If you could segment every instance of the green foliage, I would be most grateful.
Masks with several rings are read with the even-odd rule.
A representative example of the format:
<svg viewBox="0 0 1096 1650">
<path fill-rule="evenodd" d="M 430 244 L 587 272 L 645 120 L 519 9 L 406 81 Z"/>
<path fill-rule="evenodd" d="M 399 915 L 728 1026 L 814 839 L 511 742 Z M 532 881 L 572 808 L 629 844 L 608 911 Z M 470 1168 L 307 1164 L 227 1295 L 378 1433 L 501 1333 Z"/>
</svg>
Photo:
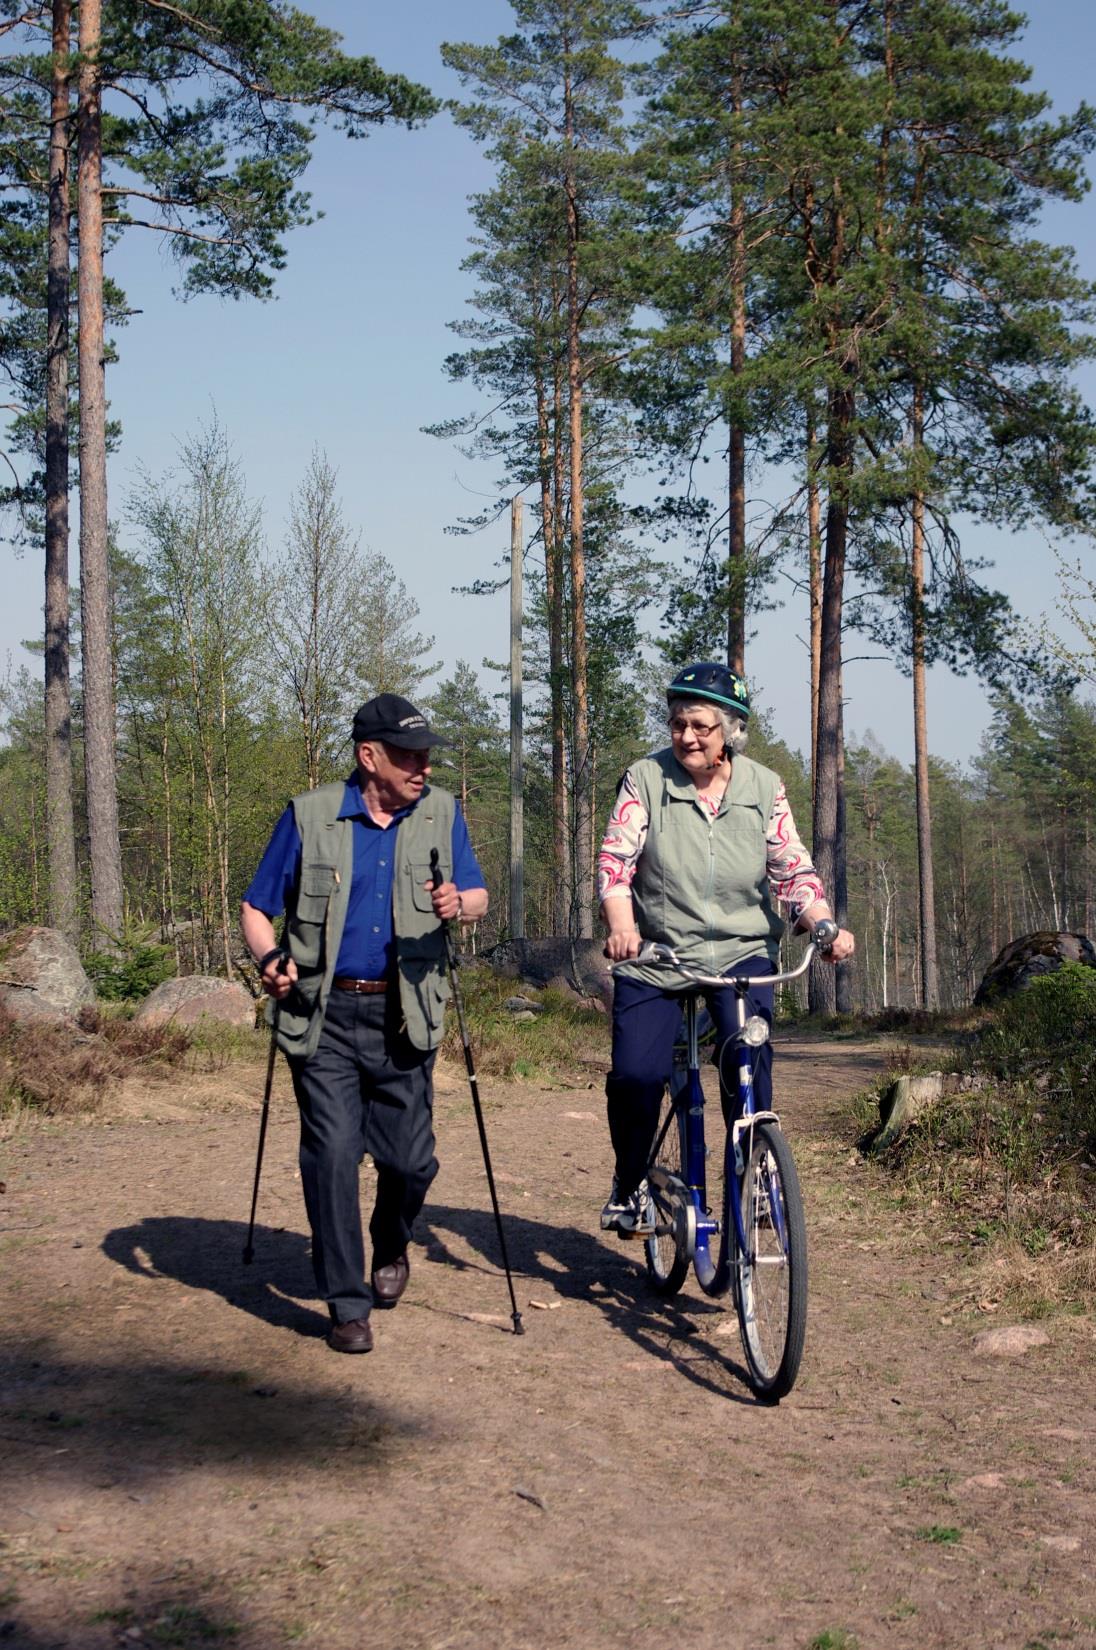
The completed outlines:
<svg viewBox="0 0 1096 1650">
<path fill-rule="evenodd" d="M 1037 1095 L 1037 1109 L 1030 1114 L 1048 1150 L 1068 1154 L 1078 1151 L 1096 1154 L 1096 969 L 1071 963 L 1033 980 L 1025 989 L 1009 997 L 994 1012 L 992 1023 L 979 1040 L 976 1062 L 1002 1083 L 1018 1086 Z"/>
<path fill-rule="evenodd" d="M 99 997 L 109 1002 L 137 1002 L 174 973 L 174 961 L 170 947 L 162 944 L 123 941 L 120 951 L 101 951 L 92 953 L 84 959 L 85 970 Z"/>
</svg>

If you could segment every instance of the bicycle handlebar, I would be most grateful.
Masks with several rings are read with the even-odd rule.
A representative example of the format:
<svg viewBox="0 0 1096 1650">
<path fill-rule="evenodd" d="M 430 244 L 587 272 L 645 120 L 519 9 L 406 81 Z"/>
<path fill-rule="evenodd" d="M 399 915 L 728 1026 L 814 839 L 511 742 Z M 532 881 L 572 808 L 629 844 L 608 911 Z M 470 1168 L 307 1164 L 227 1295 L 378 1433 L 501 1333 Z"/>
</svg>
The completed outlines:
<svg viewBox="0 0 1096 1650">
<path fill-rule="evenodd" d="M 838 925 L 827 919 L 819 922 L 798 966 L 792 971 L 755 977 L 736 975 L 705 975 L 693 972 L 688 965 L 682 962 L 671 947 L 657 942 L 646 942 L 636 957 L 618 962 L 608 971 L 613 974 L 632 963 L 661 965 L 674 970 L 693 986 L 735 986 L 744 990 L 752 986 L 774 986 L 794 981 L 803 975 L 817 954 L 829 950 L 838 934 Z"/>
</svg>

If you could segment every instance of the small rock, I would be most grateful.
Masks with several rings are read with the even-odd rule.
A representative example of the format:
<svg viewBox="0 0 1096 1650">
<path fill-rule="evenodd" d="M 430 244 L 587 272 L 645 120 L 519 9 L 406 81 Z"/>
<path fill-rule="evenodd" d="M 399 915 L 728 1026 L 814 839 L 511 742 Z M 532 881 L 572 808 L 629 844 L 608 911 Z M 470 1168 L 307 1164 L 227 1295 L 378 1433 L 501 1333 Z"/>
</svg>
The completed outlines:
<svg viewBox="0 0 1096 1650">
<path fill-rule="evenodd" d="M 1065 1535 L 1044 1535 L 1039 1538 L 1043 1545 L 1058 1552 L 1069 1553 L 1077 1551 L 1081 1544 L 1079 1538 Z"/>
<path fill-rule="evenodd" d="M 504 1006 L 508 1011 L 516 1015 L 528 1012 L 534 1016 L 544 1012 L 544 1004 L 520 995 L 515 995 L 505 1000 Z"/>
<path fill-rule="evenodd" d="M 1033 1325 L 1013 1325 L 996 1327 L 976 1335 L 973 1344 L 975 1353 L 984 1356 L 1016 1357 L 1025 1355 L 1031 1349 L 1049 1344 L 1049 1335 L 1043 1330 Z"/>
</svg>

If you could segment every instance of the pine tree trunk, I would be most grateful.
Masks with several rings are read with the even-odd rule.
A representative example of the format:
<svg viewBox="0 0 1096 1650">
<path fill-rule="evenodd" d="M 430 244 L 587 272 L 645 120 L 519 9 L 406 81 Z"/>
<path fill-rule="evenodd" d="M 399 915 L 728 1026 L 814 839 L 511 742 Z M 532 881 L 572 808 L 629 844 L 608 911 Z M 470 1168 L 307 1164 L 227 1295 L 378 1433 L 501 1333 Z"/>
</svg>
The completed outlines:
<svg viewBox="0 0 1096 1650">
<path fill-rule="evenodd" d="M 69 452 L 68 431 L 70 252 L 69 122 L 71 111 L 71 0 L 53 0 L 47 299 L 47 343 L 45 473 L 44 731 L 45 735 L 46 820 L 49 872 L 48 922 L 77 944 L 79 931 L 73 792 L 69 631 Z"/>
<path fill-rule="evenodd" d="M 911 615 L 916 805 L 919 879 L 919 917 L 922 1005 L 929 1010 L 937 1009 L 939 1003 L 933 855 L 926 710 L 924 598 L 924 521 L 925 499 L 923 490 L 919 485 L 915 488 L 912 504 Z M 913 430 L 915 454 L 922 444 L 921 390 L 919 385 L 915 391 Z"/>
<path fill-rule="evenodd" d="M 104 354 L 103 261 L 101 171 L 102 157 L 101 80 L 97 58 L 101 37 L 101 0 L 82 0 L 79 8 L 78 149 L 80 481 L 80 534 L 83 686 L 86 790 L 91 868 L 92 916 L 97 946 L 115 948 L 123 926 L 123 890 L 117 804 L 116 749 L 112 672 L 106 460 L 106 415 Z"/>
<path fill-rule="evenodd" d="M 575 819 L 574 850 L 574 913 L 571 931 L 579 938 L 592 938 L 593 847 L 588 688 L 588 665 L 585 604 L 586 578 L 584 542 L 583 389 L 581 362 L 581 315 L 578 272 L 579 221 L 574 161 L 574 115 L 569 71 L 565 79 L 565 143 L 567 156 L 565 176 L 567 239 L 567 342 L 570 464 L 570 545 L 573 706 L 573 788 Z"/>
<path fill-rule="evenodd" d="M 729 413 L 728 572 L 729 597 L 728 604 L 727 658 L 730 669 L 742 674 L 745 670 L 746 604 L 746 440 L 741 421 L 732 406 Z M 739 146 L 737 142 L 732 148 L 730 234 L 731 259 L 730 280 L 732 310 L 730 360 L 732 379 L 740 378 L 746 369 L 746 256 L 743 188 L 739 175 Z M 737 114 L 741 107 L 740 87 L 737 77 L 732 93 L 732 111 Z"/>
<path fill-rule="evenodd" d="M 841 927 L 848 927 L 847 834 L 846 780 L 843 723 L 843 674 L 839 698 L 841 719 L 838 746 L 838 790 L 836 846 L 833 891 L 835 917 Z M 847 1014 L 852 1012 L 852 968 L 850 962 L 840 962 L 833 968 L 835 1007 L 838 1013 Z"/>
<path fill-rule="evenodd" d="M 556 937 L 569 933 L 571 874 L 571 842 L 566 757 L 563 637 L 564 603 L 564 581 L 562 560 L 563 498 L 562 386 L 559 365 L 554 368 L 553 407 L 550 422 L 544 381 L 537 379 L 538 451 L 545 564 L 545 590 L 548 620 L 552 819 L 552 885 L 550 905 L 550 932 Z"/>
<path fill-rule="evenodd" d="M 828 416 L 827 456 L 830 479 L 826 518 L 825 553 L 821 616 L 817 765 L 813 843 L 813 858 L 825 886 L 836 906 L 839 885 L 844 882 L 844 843 L 840 834 L 842 722 L 842 636 L 843 594 L 849 514 L 848 480 L 852 465 L 852 426 L 855 404 L 853 389 L 842 387 L 831 392 Z M 836 1003 L 835 970 L 821 967 L 810 971 L 811 1012 L 833 1012 Z"/>
<path fill-rule="evenodd" d="M 811 717 L 811 762 L 812 814 L 816 803 L 818 715 L 821 639 L 822 572 L 821 517 L 820 494 L 817 475 L 819 457 L 813 404 L 808 403 L 806 416 L 807 494 L 808 520 Z"/>
</svg>

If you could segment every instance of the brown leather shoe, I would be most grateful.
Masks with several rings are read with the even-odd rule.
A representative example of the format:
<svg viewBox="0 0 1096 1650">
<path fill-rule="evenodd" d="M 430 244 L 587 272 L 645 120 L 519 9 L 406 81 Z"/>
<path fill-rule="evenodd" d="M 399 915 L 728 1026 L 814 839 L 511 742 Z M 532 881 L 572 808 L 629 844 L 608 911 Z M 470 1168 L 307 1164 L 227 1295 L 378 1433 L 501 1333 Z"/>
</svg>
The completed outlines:
<svg viewBox="0 0 1096 1650">
<path fill-rule="evenodd" d="M 409 1263 L 406 1251 L 392 1262 L 373 1271 L 371 1275 L 371 1283 L 375 1306 L 382 1308 L 394 1308 L 406 1289 L 409 1275 Z"/>
<path fill-rule="evenodd" d="M 337 1351 L 347 1353 L 365 1353 L 371 1351 L 374 1344 L 372 1331 L 368 1317 L 333 1324 L 327 1339 L 328 1346 Z"/>
</svg>

